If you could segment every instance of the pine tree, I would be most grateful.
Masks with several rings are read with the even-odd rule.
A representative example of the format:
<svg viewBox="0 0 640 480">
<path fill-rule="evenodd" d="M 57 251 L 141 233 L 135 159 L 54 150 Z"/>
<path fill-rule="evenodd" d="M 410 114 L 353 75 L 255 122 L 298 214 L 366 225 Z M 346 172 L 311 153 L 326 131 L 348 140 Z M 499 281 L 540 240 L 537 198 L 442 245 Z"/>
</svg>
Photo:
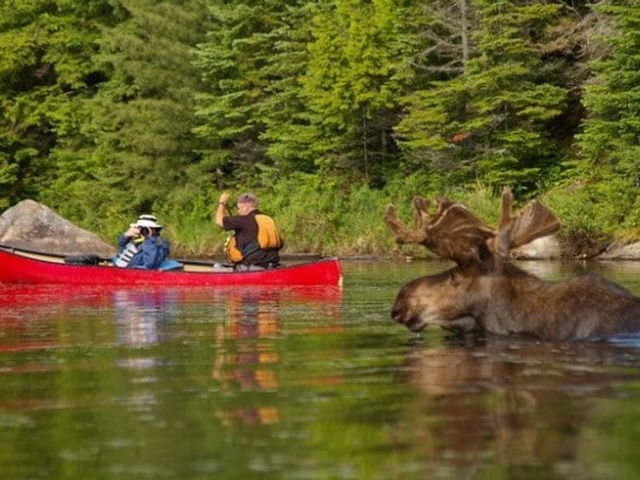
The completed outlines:
<svg viewBox="0 0 640 480">
<path fill-rule="evenodd" d="M 38 197 L 47 187 L 54 166 L 48 155 L 56 146 L 61 136 L 69 134 L 73 129 L 75 113 L 83 99 L 91 95 L 101 77 L 101 71 L 92 61 L 101 26 L 114 20 L 109 0 L 64 1 L 46 0 L 37 1 L 16 0 L 0 4 L 0 209 L 26 197 Z"/>
<path fill-rule="evenodd" d="M 309 143 L 309 133 L 310 127 L 309 116 L 302 97 L 302 79 L 306 70 L 309 58 L 307 46 L 311 40 L 311 3 L 307 0 L 290 5 L 281 16 L 282 24 L 273 31 L 273 47 L 268 64 L 263 71 L 270 80 L 270 84 L 267 90 L 268 96 L 262 105 L 264 129 L 259 138 L 266 143 L 266 154 L 280 172 L 286 175 L 295 172 L 312 172 L 316 170 L 315 157 Z"/>
<path fill-rule="evenodd" d="M 192 49 L 205 38 L 207 2 L 203 0 L 178 1 L 174 0 L 119 0 L 116 4 L 119 21 L 103 31 L 99 52 L 92 58 L 106 75 L 96 94 L 85 102 L 77 115 L 77 133 L 67 137 L 53 153 L 57 165 L 56 180 L 48 193 L 49 201 L 72 218 L 94 217 L 94 225 L 113 223 L 124 214 L 131 215 L 144 211 L 150 211 L 167 202 L 190 202 L 194 191 L 207 184 L 206 165 L 201 164 L 197 151 L 201 146 L 191 131 L 196 124 L 194 98 L 200 87 L 197 70 L 193 63 Z"/>
<path fill-rule="evenodd" d="M 468 178 L 479 178 L 495 184 L 508 184 L 530 187 L 540 180 L 544 170 L 554 164 L 554 149 L 546 132 L 547 123 L 562 112 L 566 91 L 549 82 L 536 49 L 536 37 L 543 37 L 545 26 L 554 21 L 559 5 L 551 3 L 546 4 L 506 0 L 474 0 L 472 4 L 476 21 L 472 36 L 474 49 L 460 74 L 446 79 L 433 80 L 429 87 L 409 96 L 410 110 L 397 131 L 404 137 L 404 147 L 413 161 L 460 174 Z"/>
<path fill-rule="evenodd" d="M 238 0 L 212 5 L 209 10 L 214 23 L 207 36 L 207 41 L 200 45 L 197 52 L 197 62 L 208 90 L 198 97 L 198 114 L 202 121 L 196 132 L 215 146 L 207 152 L 209 160 L 218 167 L 221 180 L 228 182 L 235 178 L 247 180 L 266 166 L 278 165 L 285 169 L 296 169 L 305 161 L 300 159 L 301 149 L 289 145 L 285 139 L 295 138 L 290 126 L 299 120 L 302 110 L 298 95 L 297 78 L 304 69 L 306 60 L 307 13 L 305 5 L 310 1 L 282 1 L 268 0 L 252 2 Z"/>
<path fill-rule="evenodd" d="M 617 33 L 607 39 L 613 48 L 613 53 L 609 58 L 594 64 L 596 76 L 586 88 L 583 103 L 587 110 L 588 117 L 583 124 L 584 130 L 579 139 L 579 145 L 590 164 L 610 170 L 628 178 L 634 187 L 640 186 L 640 6 L 639 2 L 615 1 L 608 5 L 599 5 L 599 10 L 613 18 L 617 25 Z"/>
<path fill-rule="evenodd" d="M 386 167 L 396 163 L 397 151 L 391 130 L 397 122 L 399 114 L 399 100 L 413 76 L 408 62 L 412 45 L 404 28 L 409 9 L 396 0 L 376 0 L 365 3 L 353 0 L 336 0 L 333 5 L 318 6 L 314 13 L 312 33 L 313 39 L 309 46 L 309 60 L 306 72 L 302 80 L 302 94 L 308 113 L 308 146 L 320 167 L 333 171 L 335 169 L 348 177 L 359 177 L 376 181 L 381 180 Z"/>
</svg>

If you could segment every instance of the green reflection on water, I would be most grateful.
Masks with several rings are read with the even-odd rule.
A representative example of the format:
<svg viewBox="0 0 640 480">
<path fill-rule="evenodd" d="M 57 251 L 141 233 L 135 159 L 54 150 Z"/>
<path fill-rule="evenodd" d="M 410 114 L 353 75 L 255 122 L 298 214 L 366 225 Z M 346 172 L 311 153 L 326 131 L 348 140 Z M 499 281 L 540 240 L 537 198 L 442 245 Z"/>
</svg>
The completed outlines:
<svg viewBox="0 0 640 480">
<path fill-rule="evenodd" d="M 447 267 L 441 264 L 401 264 L 385 263 L 346 263 L 344 291 L 288 290 L 95 290 L 67 292 L 49 288 L 30 290 L 3 288 L 6 300 L 0 307 L 0 479 L 240 478 L 637 478 L 640 467 L 635 451 L 639 436 L 640 350 L 633 341 L 622 344 L 557 344 L 491 337 L 456 339 L 430 329 L 419 338 L 390 321 L 389 312 L 396 292 L 406 280 Z M 571 264 L 529 264 L 543 277 L 560 279 L 591 266 Z M 597 266 L 604 273 L 639 294 L 634 266 Z"/>
</svg>

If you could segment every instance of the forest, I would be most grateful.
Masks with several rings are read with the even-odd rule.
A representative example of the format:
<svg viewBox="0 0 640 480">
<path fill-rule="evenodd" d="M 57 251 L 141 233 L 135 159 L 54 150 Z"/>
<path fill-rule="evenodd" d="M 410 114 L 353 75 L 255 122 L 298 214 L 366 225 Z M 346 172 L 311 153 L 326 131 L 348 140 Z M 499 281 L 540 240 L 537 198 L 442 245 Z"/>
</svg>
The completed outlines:
<svg viewBox="0 0 640 480">
<path fill-rule="evenodd" d="M 579 254 L 592 255 L 612 240 L 640 239 L 640 2 L 635 0 L 565 1 L 491 0 L 0 0 L 0 212 L 26 197 L 40 201 L 72 221 L 113 243 L 118 233 L 141 213 L 155 213 L 178 254 L 207 255 L 219 252 L 226 235 L 212 223 L 219 193 L 253 191 L 260 197 L 262 210 L 274 217 L 282 229 L 287 251 L 329 254 L 388 254 L 398 251 L 382 220 L 385 203 L 394 202 L 408 220 L 412 195 L 446 196 L 463 202 L 489 222 L 495 220 L 501 188 L 511 185 L 520 203 L 537 196 L 558 213 L 563 222 L 562 236 Z"/>
</svg>

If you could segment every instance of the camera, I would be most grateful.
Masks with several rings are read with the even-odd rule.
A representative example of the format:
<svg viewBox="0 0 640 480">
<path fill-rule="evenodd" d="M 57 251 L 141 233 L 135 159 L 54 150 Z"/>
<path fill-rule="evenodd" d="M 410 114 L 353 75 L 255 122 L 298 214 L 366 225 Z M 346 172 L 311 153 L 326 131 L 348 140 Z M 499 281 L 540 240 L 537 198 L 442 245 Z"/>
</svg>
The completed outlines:
<svg viewBox="0 0 640 480">
<path fill-rule="evenodd" d="M 139 231 L 142 236 L 148 236 L 150 232 L 149 228 L 145 227 L 140 227 Z"/>
</svg>

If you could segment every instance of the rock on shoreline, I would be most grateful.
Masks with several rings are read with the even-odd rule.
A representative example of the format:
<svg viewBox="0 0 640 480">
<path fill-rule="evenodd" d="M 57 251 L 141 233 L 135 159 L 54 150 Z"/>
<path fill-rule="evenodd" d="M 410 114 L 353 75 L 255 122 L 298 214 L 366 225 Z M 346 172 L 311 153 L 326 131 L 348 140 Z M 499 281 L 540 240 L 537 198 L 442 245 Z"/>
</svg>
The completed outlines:
<svg viewBox="0 0 640 480">
<path fill-rule="evenodd" d="M 96 254 L 109 258 L 115 254 L 115 248 L 96 235 L 75 225 L 62 217 L 48 207 L 33 200 L 23 200 L 5 211 L 0 217 L 0 244 L 13 247 L 64 255 Z M 569 252 L 560 237 L 554 234 L 537 239 L 517 249 L 513 250 L 511 254 L 513 258 L 524 260 L 550 260 L 568 258 L 576 258 L 574 254 Z M 640 242 L 629 243 L 615 242 L 607 247 L 603 253 L 593 258 L 604 260 L 640 260 Z"/>
<path fill-rule="evenodd" d="M 549 235 L 537 239 L 512 251 L 511 256 L 518 259 L 540 260 L 557 259 L 563 257 L 563 252 L 559 238 L 555 235 Z"/>
<path fill-rule="evenodd" d="M 5 211 L 0 217 L 0 244 L 13 247 L 49 253 L 67 255 L 92 254 L 108 257 L 115 255 L 115 248 L 102 240 L 96 235 L 75 225 L 62 217 L 48 207 L 33 200 L 23 200 Z"/>
<path fill-rule="evenodd" d="M 582 258 L 584 257 L 576 257 L 573 253 L 569 253 L 566 248 L 563 248 L 563 243 L 557 235 L 551 235 L 536 240 L 513 251 L 511 255 L 515 258 L 525 260 L 537 260 Z M 608 246 L 601 254 L 591 257 L 598 260 L 640 260 L 640 242 L 627 243 L 619 242 L 614 242 Z"/>
<path fill-rule="evenodd" d="M 598 256 L 599 259 L 608 260 L 640 260 L 640 242 L 637 242 L 626 244 L 619 242 L 615 242 L 610 245 L 607 248 L 602 254 Z"/>
</svg>

